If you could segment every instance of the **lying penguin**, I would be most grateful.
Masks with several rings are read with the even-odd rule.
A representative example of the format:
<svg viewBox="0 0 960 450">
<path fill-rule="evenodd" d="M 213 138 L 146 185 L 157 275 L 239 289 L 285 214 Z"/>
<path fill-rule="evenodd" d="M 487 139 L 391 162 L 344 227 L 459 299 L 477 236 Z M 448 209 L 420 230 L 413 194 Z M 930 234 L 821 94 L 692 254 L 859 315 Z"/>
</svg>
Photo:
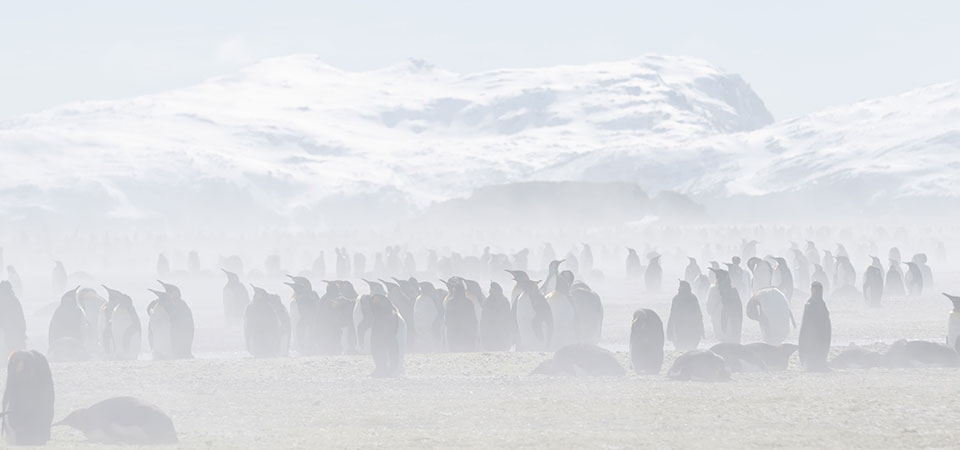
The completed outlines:
<svg viewBox="0 0 960 450">
<path fill-rule="evenodd" d="M 730 379 L 730 372 L 723 358 L 712 351 L 693 350 L 685 353 L 676 359 L 668 373 L 667 377 L 674 380 L 687 381 L 693 380 L 700 381 L 726 381 Z"/>
<path fill-rule="evenodd" d="M 767 367 L 764 361 L 751 349 L 744 345 L 732 343 L 719 343 L 710 348 L 710 351 L 722 357 L 731 372 L 753 372 L 766 371 Z"/>
<path fill-rule="evenodd" d="M 556 351 L 553 358 L 545 361 L 532 371 L 531 375 L 570 376 L 623 376 L 627 373 L 611 352 L 595 345 L 589 344 L 573 344 L 561 348 Z"/>
<path fill-rule="evenodd" d="M 52 426 L 65 425 L 81 431 L 91 441 L 108 444 L 136 444 L 145 445 L 178 443 L 178 438 L 172 419 L 157 407 L 132 397 L 115 397 L 97 403 L 87 408 L 76 410 Z"/>
</svg>

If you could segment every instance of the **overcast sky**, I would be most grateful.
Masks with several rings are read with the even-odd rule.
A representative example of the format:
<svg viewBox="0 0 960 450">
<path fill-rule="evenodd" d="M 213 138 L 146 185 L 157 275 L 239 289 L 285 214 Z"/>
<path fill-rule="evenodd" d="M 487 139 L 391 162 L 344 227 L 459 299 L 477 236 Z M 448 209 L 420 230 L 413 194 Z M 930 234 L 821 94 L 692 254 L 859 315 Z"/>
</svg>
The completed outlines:
<svg viewBox="0 0 960 450">
<path fill-rule="evenodd" d="M 368 1 L 304 2 L 166 1 L 0 2 L 0 120 L 75 100 L 121 98 L 187 86 L 216 75 L 229 73 L 261 58 L 298 53 L 315 53 L 334 66 L 353 70 L 383 67 L 410 57 L 422 58 L 441 68 L 461 72 L 624 59 L 650 52 L 700 57 L 742 76 L 759 94 L 778 120 L 827 107 L 899 92 L 960 77 L 960 2 L 805 1 L 789 3 L 803 7 L 786 8 L 788 2 L 704 1 L 615 2 L 593 1 Z"/>
</svg>

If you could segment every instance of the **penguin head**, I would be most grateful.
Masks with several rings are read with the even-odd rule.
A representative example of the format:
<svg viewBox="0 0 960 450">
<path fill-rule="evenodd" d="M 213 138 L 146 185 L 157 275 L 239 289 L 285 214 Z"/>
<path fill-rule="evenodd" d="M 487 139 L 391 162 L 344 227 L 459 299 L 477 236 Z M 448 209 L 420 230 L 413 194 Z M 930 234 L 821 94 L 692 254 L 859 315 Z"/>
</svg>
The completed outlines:
<svg viewBox="0 0 960 450">
<path fill-rule="evenodd" d="M 738 266 L 740 265 L 742 260 L 741 259 L 739 256 L 733 256 L 731 260 L 733 264 L 733 265 Z"/>
<path fill-rule="evenodd" d="M 529 281 L 529 276 L 525 271 L 517 270 L 513 270 L 505 269 L 505 271 L 511 275 L 516 282 L 520 282 Z"/>
<path fill-rule="evenodd" d="M 61 300 L 61 304 L 75 304 L 78 300 L 77 293 L 80 287 L 79 285 L 72 289 L 68 291 L 62 295 Z"/>
<path fill-rule="evenodd" d="M 294 284 L 301 287 L 307 291 L 313 291 L 311 282 L 307 278 L 299 276 L 293 276 L 288 274 L 287 277 L 291 279 Z"/>
<path fill-rule="evenodd" d="M 163 281 L 158 280 L 158 283 L 163 287 L 165 292 L 170 298 L 175 299 L 181 299 L 181 291 L 177 286 L 163 282 Z"/>
<path fill-rule="evenodd" d="M 419 282 L 419 287 L 421 294 L 432 295 L 436 292 L 436 287 L 432 283 L 424 281 L 425 282 Z"/>
<path fill-rule="evenodd" d="M 98 425 L 95 419 L 88 409 L 84 408 L 72 412 L 60 421 L 52 424 L 51 426 L 67 426 L 84 432 L 91 431 L 97 428 Z"/>
<path fill-rule="evenodd" d="M 239 283 L 239 278 L 237 274 L 226 269 L 225 268 L 221 268 L 221 270 L 225 273 L 226 277 L 227 275 L 228 283 Z"/>
<path fill-rule="evenodd" d="M 688 257 L 689 265 L 697 265 L 697 261 L 696 258 L 692 257 Z"/>
<path fill-rule="evenodd" d="M 489 293 L 489 297 L 500 297 L 504 295 L 502 287 L 494 281 L 490 281 L 490 286 L 488 291 Z"/>
<path fill-rule="evenodd" d="M 946 293 L 942 294 L 947 297 L 953 304 L 953 308 L 954 306 L 953 312 L 958 313 L 960 313 L 960 296 L 953 296 Z"/>
<path fill-rule="evenodd" d="M 550 273 L 554 273 L 558 272 L 559 268 L 559 267 L 562 263 L 566 261 L 567 260 L 554 260 L 550 262 L 549 267 L 549 271 Z"/>
<path fill-rule="evenodd" d="M 919 253 L 915 255 L 914 255 L 912 259 L 911 260 L 919 265 L 927 264 L 926 263 L 928 259 L 926 254 L 924 253 Z"/>
<path fill-rule="evenodd" d="M 371 295 L 386 295 L 386 291 L 383 286 L 379 283 L 374 281 L 367 280 L 366 278 L 362 280 L 368 285 L 369 291 Z"/>
<path fill-rule="evenodd" d="M 822 299 L 823 295 L 823 284 L 818 281 L 816 281 L 811 284 L 811 298 L 818 298 Z"/>
<path fill-rule="evenodd" d="M 102 286 L 108 294 L 108 301 L 111 303 L 132 302 L 132 299 L 127 295 L 119 291 L 110 288 L 103 284 Z"/>
<path fill-rule="evenodd" d="M 875 256 L 870 256 L 871 260 L 872 258 L 871 266 L 878 268 L 879 268 L 883 265 L 882 264 L 879 258 Z"/>
<path fill-rule="evenodd" d="M 688 293 L 692 292 L 692 289 L 690 284 L 686 281 L 681 279 L 680 281 L 679 279 L 679 285 L 678 292 L 681 293 Z"/>
<path fill-rule="evenodd" d="M 256 286 L 251 283 L 250 285 L 253 291 L 253 296 L 252 300 L 256 301 L 257 300 L 265 300 L 269 297 L 269 293 L 262 288 Z"/>
</svg>

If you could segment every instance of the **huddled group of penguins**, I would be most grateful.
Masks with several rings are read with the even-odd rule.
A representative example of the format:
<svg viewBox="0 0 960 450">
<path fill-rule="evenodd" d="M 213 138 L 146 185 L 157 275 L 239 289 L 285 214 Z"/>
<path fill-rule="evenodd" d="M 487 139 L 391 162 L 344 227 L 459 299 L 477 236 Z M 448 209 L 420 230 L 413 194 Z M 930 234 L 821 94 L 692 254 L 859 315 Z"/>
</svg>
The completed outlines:
<svg viewBox="0 0 960 450">
<path fill-rule="evenodd" d="M 533 280 L 526 270 L 503 268 L 515 282 L 508 293 L 495 281 L 485 291 L 479 282 L 457 275 L 440 280 L 440 286 L 414 278 L 363 280 L 367 293 L 359 294 L 353 283 L 344 279 L 327 281 L 321 294 L 306 276 L 284 275 L 293 295 L 288 307 L 279 296 L 251 283 L 248 290 L 239 273 L 222 268 L 227 281 L 223 289 L 223 309 L 227 324 L 242 327 L 246 350 L 257 358 L 287 356 L 292 350 L 301 355 L 370 354 L 374 361 L 373 377 L 402 376 L 406 352 L 553 351 L 553 356 L 533 370 L 532 374 L 617 376 L 627 373 L 613 354 L 599 346 L 605 311 L 599 295 L 570 270 L 563 270 L 564 260 L 551 260 L 542 280 Z M 900 272 L 899 250 L 890 250 L 891 267 L 885 274 L 878 257 L 865 269 L 861 291 L 855 286 L 857 274 L 843 248 L 821 254 L 811 242 L 806 252 L 795 250 L 793 271 L 784 257 L 757 258 L 753 240 L 723 268 L 714 261 L 705 273 L 691 257 L 671 304 L 666 326 L 656 311 L 644 308 L 633 313 L 629 343 L 630 363 L 637 374 L 660 374 L 666 339 L 680 352 L 666 376 L 674 379 L 716 381 L 729 379 L 731 372 L 786 369 L 795 351 L 803 368 L 812 371 L 860 367 L 960 366 L 960 297 L 947 296 L 953 303 L 946 344 L 922 341 L 898 341 L 882 354 L 859 348 L 847 349 L 828 362 L 832 327 L 824 295 L 840 298 L 862 297 L 869 306 L 879 306 L 885 296 L 919 295 L 933 281 L 923 253 L 906 263 L 907 274 Z M 131 397 L 115 397 L 75 412 L 53 424 L 53 381 L 47 358 L 39 352 L 25 350 L 26 330 L 22 308 L 10 280 L 0 284 L 0 350 L 10 353 L 2 413 L 2 430 L 9 444 L 43 444 L 49 439 L 51 425 L 66 425 L 81 430 L 91 439 L 103 442 L 168 443 L 178 440 L 171 419 L 157 407 Z M 48 357 L 57 362 L 94 358 L 136 360 L 141 352 L 141 321 L 129 295 L 104 285 L 106 300 L 96 290 L 77 286 L 64 294 L 50 321 Z M 191 359 L 195 329 L 193 313 L 176 285 L 161 281 L 147 310 L 148 343 L 154 359 Z M 645 280 L 647 291 L 659 292 L 663 274 L 658 253 L 650 252 L 646 267 L 632 248 L 626 259 L 626 277 Z M 789 305 L 790 298 L 809 295 L 799 325 L 798 345 L 785 342 L 796 323 Z M 719 344 L 705 350 L 698 348 L 706 333 L 700 302 L 703 298 Z M 741 344 L 743 316 L 758 322 L 763 342 Z M 801 293 L 794 285 L 810 286 L 809 294 Z M 752 293 L 744 308 L 741 293 Z M 348 256 L 338 250 L 338 260 Z"/>
</svg>

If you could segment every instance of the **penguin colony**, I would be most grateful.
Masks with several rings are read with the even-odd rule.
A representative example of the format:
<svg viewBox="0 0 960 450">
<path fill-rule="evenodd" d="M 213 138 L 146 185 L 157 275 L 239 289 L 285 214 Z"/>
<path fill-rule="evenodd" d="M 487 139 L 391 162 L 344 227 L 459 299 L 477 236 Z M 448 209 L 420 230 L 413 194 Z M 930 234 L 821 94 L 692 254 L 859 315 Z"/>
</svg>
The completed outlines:
<svg viewBox="0 0 960 450">
<path fill-rule="evenodd" d="M 237 256 L 221 260 L 226 281 L 222 291 L 223 323 L 242 330 L 245 350 L 255 358 L 322 355 L 367 354 L 374 360 L 373 377 L 396 377 L 404 375 L 404 355 L 410 352 L 549 351 L 555 354 L 533 370 L 532 374 L 563 376 L 623 376 L 626 372 L 613 353 L 598 346 L 605 318 L 601 297 L 584 280 L 602 280 L 589 244 L 559 260 L 549 243 L 541 250 L 545 272 L 527 271 L 528 249 L 512 255 L 485 253 L 477 258 L 427 256 L 430 271 L 440 274 L 478 267 L 502 271 L 513 281 L 509 286 L 452 275 L 429 281 L 411 277 L 366 279 L 366 257 L 336 248 L 336 280 L 322 280 L 322 295 L 312 283 L 327 272 L 322 255 L 304 274 L 285 274 L 276 255 L 267 258 L 266 273 L 287 280 L 289 300 L 256 284 L 243 284 L 243 263 Z M 828 299 L 861 299 L 866 307 L 879 309 L 887 298 L 917 297 L 932 286 L 932 272 L 923 253 L 903 262 L 898 249 L 890 249 L 888 271 L 874 255 L 857 285 L 858 274 L 844 246 L 821 253 L 811 241 L 804 250 L 790 248 L 791 261 L 779 256 L 756 257 L 758 241 L 743 241 L 740 252 L 724 264 L 712 260 L 704 271 L 695 257 L 688 257 L 665 323 L 651 308 L 634 311 L 629 328 L 629 365 L 638 375 L 662 374 L 666 341 L 679 353 L 665 376 L 679 380 L 724 381 L 736 372 L 787 370 L 794 352 L 803 370 L 816 371 L 877 367 L 960 366 L 960 297 L 944 293 L 951 305 L 945 343 L 899 339 L 883 354 L 855 347 L 843 350 L 828 362 L 833 327 L 828 306 Z M 70 278 L 58 260 L 52 272 L 52 288 L 64 291 L 50 318 L 47 355 L 27 350 L 26 319 L 18 297 L 23 285 L 14 267 L 7 267 L 8 280 L 0 281 L 0 349 L 9 355 L 0 421 L 8 444 L 46 444 L 53 426 L 71 426 L 93 442 L 147 444 L 178 442 L 172 419 L 157 407 L 132 397 L 109 398 L 54 421 L 54 384 L 48 357 L 54 362 L 92 359 L 135 360 L 141 356 L 144 337 L 154 360 L 192 358 L 195 323 L 188 299 L 175 284 L 158 280 L 159 289 L 147 288 L 155 297 L 146 308 L 146 337 L 131 295 L 103 285 L 104 297 L 92 286 L 66 286 Z M 628 279 L 643 281 L 647 292 L 658 293 L 664 287 L 660 253 L 647 252 L 645 265 L 636 249 L 627 249 L 624 273 Z M 402 254 L 400 247 L 390 247 L 375 256 L 374 273 L 414 273 L 417 265 L 411 253 Z M 744 316 L 758 326 L 763 342 L 741 343 Z M 158 276 L 173 276 L 167 258 L 161 254 L 157 262 Z M 792 314 L 791 301 L 805 298 L 799 322 Z M 704 308 L 712 324 L 713 336 L 705 335 Z M 199 257 L 194 251 L 188 260 L 192 270 L 199 270 Z M 358 275 L 363 284 L 360 292 L 349 279 Z M 701 345 L 711 337 L 719 343 L 707 348 Z M 786 342 L 796 334 L 797 344 Z"/>
</svg>

